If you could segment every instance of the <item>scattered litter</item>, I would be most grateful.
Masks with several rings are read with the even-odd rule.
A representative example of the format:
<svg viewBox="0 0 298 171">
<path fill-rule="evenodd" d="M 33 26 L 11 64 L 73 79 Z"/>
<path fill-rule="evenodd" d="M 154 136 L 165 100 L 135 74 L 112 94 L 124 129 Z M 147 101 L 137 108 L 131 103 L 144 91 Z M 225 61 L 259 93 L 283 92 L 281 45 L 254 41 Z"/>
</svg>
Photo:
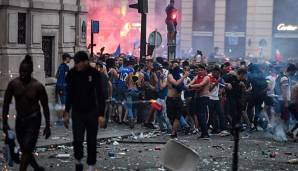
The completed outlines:
<svg viewBox="0 0 298 171">
<path fill-rule="evenodd" d="M 38 153 L 42 152 L 46 152 L 48 150 L 45 148 L 38 148 L 37 147 L 36 152 L 40 152 Z"/>
<path fill-rule="evenodd" d="M 120 144 L 116 141 L 114 141 L 113 144 L 114 146 L 118 146 Z"/>
<path fill-rule="evenodd" d="M 210 163 L 207 159 L 203 159 L 203 163 L 207 165 L 211 164 Z"/>
<path fill-rule="evenodd" d="M 66 141 L 71 141 L 71 139 L 69 138 L 63 137 L 62 139 Z"/>
<path fill-rule="evenodd" d="M 69 158 L 70 156 L 70 154 L 58 154 L 57 153 L 56 158 Z"/>
<path fill-rule="evenodd" d="M 222 146 L 218 145 L 211 146 L 214 148 L 219 149 L 220 149 L 224 151 L 225 150 Z"/>
<path fill-rule="evenodd" d="M 130 151 L 126 148 L 122 148 L 124 149 L 121 149 L 121 151 L 126 152 Z"/>
<path fill-rule="evenodd" d="M 159 147 L 155 147 L 155 151 L 160 151 L 162 149 Z"/>
<path fill-rule="evenodd" d="M 251 137 L 249 136 L 251 135 L 248 134 L 244 135 L 241 137 L 243 139 L 247 139 Z"/>
<path fill-rule="evenodd" d="M 139 138 L 135 135 L 136 134 L 132 132 L 132 137 L 135 141 L 136 140 Z"/>
<path fill-rule="evenodd" d="M 60 161 L 62 163 L 70 163 L 72 161 L 58 159 L 58 161 Z"/>
<path fill-rule="evenodd" d="M 144 135 L 142 131 L 139 136 L 139 139 L 144 139 Z"/>
<path fill-rule="evenodd" d="M 276 152 L 271 152 L 269 156 L 272 158 L 276 158 L 277 154 Z"/>
<path fill-rule="evenodd" d="M 54 140 L 59 140 L 61 138 L 59 137 L 55 136 L 50 139 Z"/>
<path fill-rule="evenodd" d="M 293 164 L 298 164 L 298 159 L 290 159 L 288 162 L 288 163 Z"/>
<path fill-rule="evenodd" d="M 115 154 L 114 153 L 110 151 L 109 153 L 108 151 L 108 156 L 112 158 L 113 157 L 115 157 Z"/>
</svg>

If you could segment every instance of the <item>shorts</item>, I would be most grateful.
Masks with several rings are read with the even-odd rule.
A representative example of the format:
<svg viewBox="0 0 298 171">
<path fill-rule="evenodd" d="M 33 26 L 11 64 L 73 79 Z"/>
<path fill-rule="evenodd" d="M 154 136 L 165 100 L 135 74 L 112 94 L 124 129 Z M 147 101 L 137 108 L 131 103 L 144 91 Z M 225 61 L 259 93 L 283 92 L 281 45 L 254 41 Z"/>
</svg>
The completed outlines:
<svg viewBox="0 0 298 171">
<path fill-rule="evenodd" d="M 171 123 L 173 124 L 173 123 L 175 119 L 179 120 L 182 115 L 183 109 L 183 103 L 181 97 L 167 97 L 166 104 L 167 111 L 167 115 Z"/>
</svg>

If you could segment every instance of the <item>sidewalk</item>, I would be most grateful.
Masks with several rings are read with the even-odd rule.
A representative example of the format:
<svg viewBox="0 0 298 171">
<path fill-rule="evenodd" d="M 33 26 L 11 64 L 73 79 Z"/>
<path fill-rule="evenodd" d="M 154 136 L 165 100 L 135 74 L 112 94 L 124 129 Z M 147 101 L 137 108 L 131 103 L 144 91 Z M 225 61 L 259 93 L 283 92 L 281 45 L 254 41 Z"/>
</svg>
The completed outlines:
<svg viewBox="0 0 298 171">
<path fill-rule="evenodd" d="M 66 129 L 62 126 L 53 126 L 51 130 L 51 134 L 52 133 L 50 138 L 46 140 L 42 134 L 43 134 L 44 124 L 44 118 L 42 115 L 42 125 L 40 131 L 40 135 L 38 140 L 37 147 L 44 147 L 52 145 L 54 145 L 71 144 L 73 140 L 72 130 L 70 124 L 69 130 Z M 148 131 L 148 130 L 140 125 L 135 125 L 135 129 L 131 129 L 126 125 L 121 125 L 113 123 L 113 124 L 109 123 L 107 129 L 100 129 L 99 127 L 97 139 L 104 139 L 116 137 L 121 137 L 130 135 L 133 133 L 137 134 L 143 132 Z M 11 104 L 10 108 L 9 123 L 10 126 L 13 130 L 15 127 L 15 113 L 14 104 Z M 56 113 L 52 105 L 54 104 L 49 104 L 50 108 L 51 118 L 51 124 L 54 125 L 54 123 L 57 119 L 56 117 Z M 2 121 L 0 118 L 0 132 L 2 132 Z M 2 105 L 0 105 L 0 110 L 2 113 Z"/>
<path fill-rule="evenodd" d="M 40 130 L 40 136 L 38 140 L 37 147 L 44 147 L 54 145 L 71 144 L 73 139 L 73 137 L 71 129 L 68 130 L 63 127 L 58 127 L 56 126 L 51 129 L 52 134 L 50 138 L 46 140 L 42 135 L 43 131 L 43 126 Z M 133 133 L 137 134 L 143 132 L 148 131 L 148 130 L 140 125 L 136 125 L 134 129 L 130 129 L 128 126 L 124 125 L 112 124 L 108 124 L 108 128 L 104 129 L 99 129 L 98 132 L 97 139 L 106 139 L 115 137 L 119 137 L 128 136 L 132 134 Z"/>
</svg>

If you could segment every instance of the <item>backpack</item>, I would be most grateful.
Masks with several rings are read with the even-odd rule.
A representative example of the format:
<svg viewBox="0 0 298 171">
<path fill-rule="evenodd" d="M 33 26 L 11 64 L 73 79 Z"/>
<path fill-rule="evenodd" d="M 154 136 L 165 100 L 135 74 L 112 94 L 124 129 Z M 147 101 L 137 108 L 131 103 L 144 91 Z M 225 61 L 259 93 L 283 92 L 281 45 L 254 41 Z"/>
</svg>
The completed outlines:
<svg viewBox="0 0 298 171">
<path fill-rule="evenodd" d="M 276 81 L 275 85 L 274 90 L 275 95 L 281 95 L 281 78 L 283 77 L 287 77 L 288 78 L 286 75 L 282 74 L 277 77 L 275 83 Z"/>
</svg>

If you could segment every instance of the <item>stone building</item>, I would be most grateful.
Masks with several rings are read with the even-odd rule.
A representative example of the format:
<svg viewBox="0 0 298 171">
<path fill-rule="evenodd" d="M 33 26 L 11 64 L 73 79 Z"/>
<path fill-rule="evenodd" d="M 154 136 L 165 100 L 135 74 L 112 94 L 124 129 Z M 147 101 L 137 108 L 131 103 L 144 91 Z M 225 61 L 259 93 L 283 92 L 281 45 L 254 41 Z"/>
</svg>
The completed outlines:
<svg viewBox="0 0 298 171">
<path fill-rule="evenodd" d="M 73 55 L 75 51 L 82 50 L 86 50 L 86 16 L 87 10 L 83 4 L 83 0 L 0 0 L 0 77 L 0 92 L 3 93 L 9 81 L 18 75 L 19 64 L 26 54 L 32 55 L 34 62 L 34 75 L 37 79 L 46 84 L 49 84 L 54 76 L 58 66 L 61 62 L 61 55 L 66 52 Z"/>
<path fill-rule="evenodd" d="M 213 50 L 213 47 L 220 47 L 224 51 L 227 56 L 238 57 L 242 57 L 250 55 L 265 57 L 265 58 L 274 57 L 276 50 L 278 50 L 287 58 L 298 58 L 298 51 L 296 47 L 298 46 L 298 24 L 296 16 L 298 9 L 298 0 L 181 0 L 181 48 L 187 51 L 189 48 L 197 49 L 201 49 L 208 54 Z"/>
</svg>

